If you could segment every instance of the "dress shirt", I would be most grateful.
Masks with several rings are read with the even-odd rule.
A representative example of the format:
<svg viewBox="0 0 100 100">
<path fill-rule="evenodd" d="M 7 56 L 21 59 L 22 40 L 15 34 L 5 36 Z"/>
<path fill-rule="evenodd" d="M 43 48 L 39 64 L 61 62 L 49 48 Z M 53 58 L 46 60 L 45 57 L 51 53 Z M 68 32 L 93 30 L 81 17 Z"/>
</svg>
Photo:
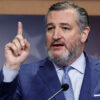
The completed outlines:
<svg viewBox="0 0 100 100">
<path fill-rule="evenodd" d="M 75 98 L 75 100 L 79 100 L 79 97 L 82 84 L 85 71 L 86 63 L 85 57 L 83 52 L 81 55 L 75 62 L 68 66 L 72 66 L 74 68 L 72 69 L 68 72 L 68 76 L 69 75 L 72 85 Z M 59 67 L 58 66 L 54 64 L 58 77 L 62 85 L 62 79 L 64 72 L 63 68 Z"/>
<path fill-rule="evenodd" d="M 18 74 L 18 71 L 17 70 L 13 70 L 9 68 L 4 65 L 3 70 L 4 79 L 3 82 L 12 82 Z"/>
</svg>

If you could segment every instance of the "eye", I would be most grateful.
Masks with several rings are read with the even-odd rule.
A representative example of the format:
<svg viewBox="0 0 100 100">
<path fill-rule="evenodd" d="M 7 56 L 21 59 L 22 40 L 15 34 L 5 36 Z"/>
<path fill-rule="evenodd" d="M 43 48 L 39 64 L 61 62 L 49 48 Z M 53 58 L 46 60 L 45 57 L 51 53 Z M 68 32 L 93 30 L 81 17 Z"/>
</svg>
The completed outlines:
<svg viewBox="0 0 100 100">
<path fill-rule="evenodd" d="M 54 27 L 47 27 L 47 31 L 50 31 L 54 29 Z"/>
<path fill-rule="evenodd" d="M 71 28 L 67 27 L 62 27 L 63 30 L 69 30 Z"/>
</svg>

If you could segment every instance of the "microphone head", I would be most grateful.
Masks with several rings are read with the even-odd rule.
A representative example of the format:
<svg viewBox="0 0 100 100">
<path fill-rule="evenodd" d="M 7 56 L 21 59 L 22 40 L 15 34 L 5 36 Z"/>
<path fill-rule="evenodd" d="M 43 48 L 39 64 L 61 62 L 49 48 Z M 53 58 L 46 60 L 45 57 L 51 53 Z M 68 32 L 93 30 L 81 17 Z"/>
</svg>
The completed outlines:
<svg viewBox="0 0 100 100">
<path fill-rule="evenodd" d="M 69 85 L 68 84 L 64 84 L 60 87 L 64 90 L 62 91 L 66 91 L 69 87 Z"/>
</svg>

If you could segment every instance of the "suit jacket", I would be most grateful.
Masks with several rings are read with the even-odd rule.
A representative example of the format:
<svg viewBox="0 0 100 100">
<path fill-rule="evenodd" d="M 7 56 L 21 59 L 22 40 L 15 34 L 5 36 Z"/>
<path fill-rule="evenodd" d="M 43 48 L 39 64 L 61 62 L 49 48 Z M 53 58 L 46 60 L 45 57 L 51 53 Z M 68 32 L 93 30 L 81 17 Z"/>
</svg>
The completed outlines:
<svg viewBox="0 0 100 100">
<path fill-rule="evenodd" d="M 57 75 L 54 67 L 52 63 L 47 58 L 39 62 L 35 63 L 28 64 L 22 65 L 20 70 L 19 74 L 14 81 L 10 83 L 6 83 L 2 82 L 3 78 L 2 71 L 0 74 L 1 74 L 0 77 L 0 100 L 48 100 L 49 96 L 50 97 L 61 88 L 61 85 Z M 79 98 L 79 100 L 100 100 L 100 96 L 94 97 L 94 94 L 100 94 L 100 61 L 98 60 L 93 59 L 86 54 L 85 53 L 86 61 L 86 66 L 85 73 L 83 81 Z M 62 91 L 61 93 L 54 97 L 52 100 L 65 100 L 64 94 Z"/>
</svg>

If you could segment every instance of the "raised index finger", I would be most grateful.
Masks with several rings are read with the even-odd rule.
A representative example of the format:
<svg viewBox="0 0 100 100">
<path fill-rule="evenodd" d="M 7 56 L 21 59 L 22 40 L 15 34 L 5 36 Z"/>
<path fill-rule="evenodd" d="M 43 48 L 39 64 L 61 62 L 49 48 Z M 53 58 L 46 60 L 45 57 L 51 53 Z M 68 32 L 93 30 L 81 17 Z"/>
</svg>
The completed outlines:
<svg viewBox="0 0 100 100">
<path fill-rule="evenodd" d="M 22 23 L 20 22 L 18 22 L 18 31 L 17 35 L 18 37 L 23 38 L 23 34 Z"/>
</svg>

